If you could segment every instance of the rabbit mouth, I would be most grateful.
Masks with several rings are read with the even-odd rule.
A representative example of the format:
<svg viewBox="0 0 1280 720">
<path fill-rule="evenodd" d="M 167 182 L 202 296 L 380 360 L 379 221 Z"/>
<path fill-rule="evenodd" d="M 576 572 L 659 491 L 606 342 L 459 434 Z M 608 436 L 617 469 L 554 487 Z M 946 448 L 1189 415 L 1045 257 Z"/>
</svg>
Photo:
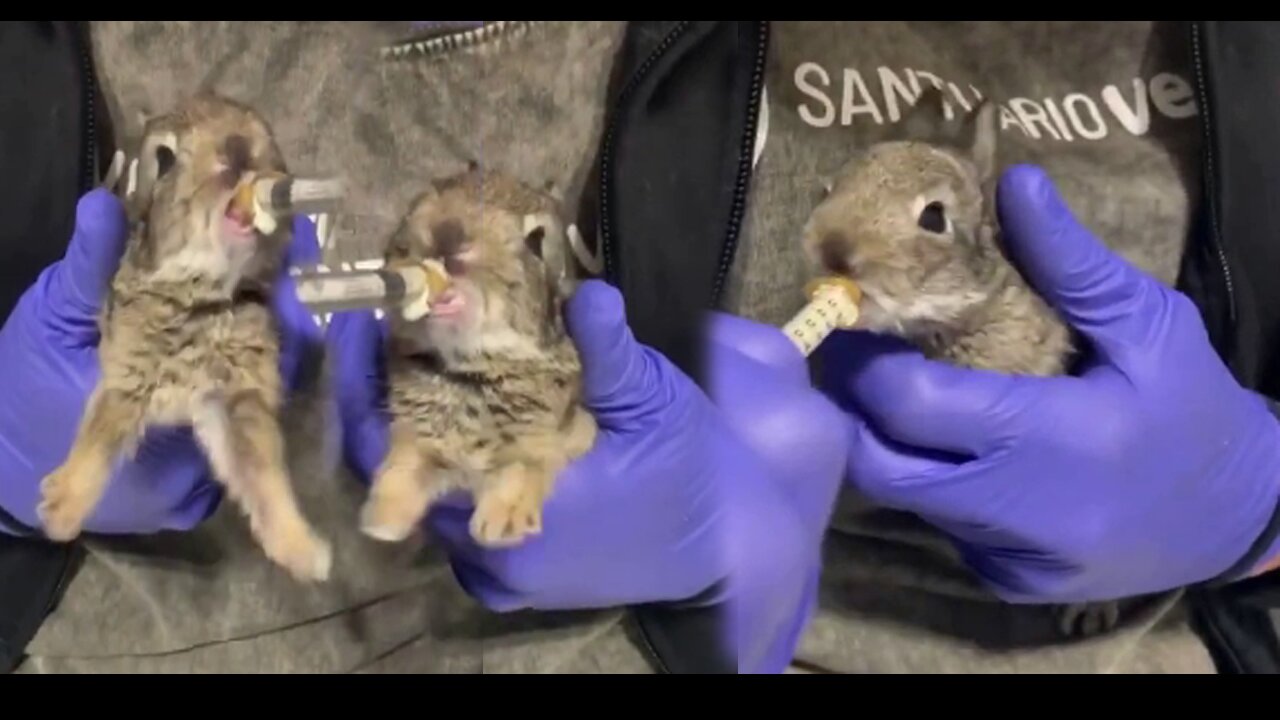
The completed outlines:
<svg viewBox="0 0 1280 720">
<path fill-rule="evenodd" d="M 858 319 L 854 328 L 875 332 L 890 332 L 901 333 L 905 332 L 904 321 L 901 304 L 863 285 L 863 296 Z"/>
<path fill-rule="evenodd" d="M 216 230 L 218 236 L 224 245 L 236 248 L 243 248 L 254 245 L 260 237 L 259 232 L 255 227 L 251 217 L 247 216 L 235 201 L 233 197 L 229 197 L 226 201 L 219 203 L 210 214 L 212 223 Z"/>
<path fill-rule="evenodd" d="M 242 215 L 234 203 L 229 203 L 222 216 L 222 227 L 224 234 L 241 241 L 253 240 L 256 232 L 251 220 Z"/>
<path fill-rule="evenodd" d="M 461 313 L 465 308 L 467 304 L 465 296 L 460 292 L 455 289 L 451 288 L 440 295 L 431 305 L 431 312 L 432 316 L 437 318 L 455 316 Z"/>
</svg>

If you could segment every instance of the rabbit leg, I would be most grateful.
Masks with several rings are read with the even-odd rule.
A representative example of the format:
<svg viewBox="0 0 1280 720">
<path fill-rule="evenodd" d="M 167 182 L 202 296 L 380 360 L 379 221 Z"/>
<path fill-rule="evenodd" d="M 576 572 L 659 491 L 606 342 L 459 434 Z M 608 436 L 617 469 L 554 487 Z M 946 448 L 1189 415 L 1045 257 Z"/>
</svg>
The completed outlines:
<svg viewBox="0 0 1280 720">
<path fill-rule="evenodd" d="M 122 450 L 137 439 L 144 410 L 142 401 L 128 396 L 123 391 L 105 389 L 99 386 L 90 397 L 73 445 L 65 462 L 44 478 L 41 484 L 41 500 L 37 511 L 48 538 L 58 541 L 69 541 L 79 534 L 84 523 L 102 497 L 109 479 L 113 463 Z"/>
<path fill-rule="evenodd" d="M 392 424 L 389 450 L 372 483 L 369 496 L 362 509 L 360 523 L 362 532 L 372 538 L 386 542 L 399 542 L 407 538 L 426 514 L 430 504 L 448 491 L 450 484 L 442 481 L 421 445 L 411 424 L 397 422 Z"/>
<path fill-rule="evenodd" d="M 245 391 L 226 399 L 219 395 L 211 395 L 201 400 L 193 422 L 195 433 L 205 450 L 215 474 L 248 517 L 251 531 L 268 556 L 300 580 L 322 581 L 328 578 L 332 563 L 332 550 L 328 543 L 319 538 L 302 515 L 292 489 L 285 459 L 284 444 L 278 421 L 270 403 L 257 391 Z"/>
</svg>

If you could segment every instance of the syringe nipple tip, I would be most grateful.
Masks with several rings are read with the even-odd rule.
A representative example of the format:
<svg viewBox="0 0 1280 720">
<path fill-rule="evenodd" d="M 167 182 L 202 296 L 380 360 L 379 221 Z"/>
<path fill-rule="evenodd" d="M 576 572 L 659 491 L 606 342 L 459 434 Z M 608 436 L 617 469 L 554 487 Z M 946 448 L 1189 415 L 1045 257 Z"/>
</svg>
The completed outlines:
<svg viewBox="0 0 1280 720">
<path fill-rule="evenodd" d="M 813 280 L 805 285 L 805 295 L 810 298 L 814 298 L 823 288 L 837 288 L 844 291 L 856 306 L 862 300 L 862 292 L 858 285 L 851 279 L 839 276 L 824 276 Z"/>
<path fill-rule="evenodd" d="M 445 291 L 451 284 L 451 280 L 447 271 L 443 264 L 435 260 L 425 260 L 422 264 L 426 275 L 428 287 L 430 291 L 430 296 L 434 296 Z"/>
</svg>

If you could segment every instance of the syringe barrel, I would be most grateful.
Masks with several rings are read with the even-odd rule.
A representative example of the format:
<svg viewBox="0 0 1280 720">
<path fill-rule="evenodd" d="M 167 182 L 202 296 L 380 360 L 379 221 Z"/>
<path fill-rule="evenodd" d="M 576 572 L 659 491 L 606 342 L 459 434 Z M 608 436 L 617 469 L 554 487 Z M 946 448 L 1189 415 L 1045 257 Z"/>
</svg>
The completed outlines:
<svg viewBox="0 0 1280 720">
<path fill-rule="evenodd" d="M 408 294 L 405 279 L 398 273 L 383 269 L 327 272 L 308 272 L 295 277 L 298 299 L 314 313 L 327 313 L 395 306 L 403 302 Z"/>
<path fill-rule="evenodd" d="M 331 211 L 344 195 L 343 183 L 336 179 L 324 179 L 302 178 L 290 176 L 264 178 L 255 183 L 254 190 L 258 204 L 273 213 L 285 213 L 308 214 Z"/>
</svg>

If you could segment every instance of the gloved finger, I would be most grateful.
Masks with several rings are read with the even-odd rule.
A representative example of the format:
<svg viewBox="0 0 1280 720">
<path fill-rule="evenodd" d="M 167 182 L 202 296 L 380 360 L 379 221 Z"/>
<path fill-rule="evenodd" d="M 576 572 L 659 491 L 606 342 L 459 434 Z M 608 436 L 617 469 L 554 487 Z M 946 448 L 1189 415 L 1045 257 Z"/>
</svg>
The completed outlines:
<svg viewBox="0 0 1280 720">
<path fill-rule="evenodd" d="M 929 507 L 934 488 L 959 466 L 961 459 L 941 453 L 929 453 L 905 446 L 885 437 L 858 415 L 848 415 L 847 428 L 849 437 L 848 470 L 847 480 L 865 496 L 886 507 L 917 512 Z"/>
<path fill-rule="evenodd" d="M 836 333 L 827 341 L 842 358 L 846 368 L 843 380 L 854 404 L 863 416 L 885 436 L 903 444 L 923 449 L 977 457 L 984 455 L 1013 440 L 1024 425 L 1019 420 L 1042 394 L 1027 385 L 1036 379 L 964 368 L 924 358 L 920 353 L 904 349 L 897 343 L 883 341 L 873 336 Z"/>
<path fill-rule="evenodd" d="M 716 312 L 710 314 L 708 325 L 710 368 L 714 372 L 725 352 L 737 353 L 747 357 L 773 370 L 772 381 L 784 384 L 789 387 L 808 387 L 810 383 L 806 358 L 781 330 L 773 326 L 759 323 L 737 316 Z"/>
<path fill-rule="evenodd" d="M 128 233 L 128 225 L 123 203 L 108 190 L 96 189 L 84 195 L 77 204 L 74 232 L 64 257 L 54 270 L 49 301 L 59 309 L 59 314 L 74 323 L 95 322 L 125 250 Z"/>
<path fill-rule="evenodd" d="M 986 541 L 992 544 L 977 547 L 964 540 L 954 542 L 963 562 L 986 588 L 1004 602 L 1021 604 L 1028 603 L 1041 604 L 1050 602 L 1065 603 L 1098 601 L 1106 598 L 1090 591 L 1089 586 L 1080 582 L 1089 576 L 1079 572 L 1069 563 L 1041 557 L 1032 562 L 1021 561 L 1018 553 L 1007 553 L 991 548 L 1016 547 L 1016 539 L 1010 542 Z"/>
<path fill-rule="evenodd" d="M 384 405 L 384 349 L 387 336 L 385 321 L 379 321 L 370 310 L 335 313 L 327 331 L 327 342 L 334 365 L 336 380 L 335 392 L 341 412 L 364 411 Z"/>
<path fill-rule="evenodd" d="M 464 560 L 469 563 L 478 565 L 483 564 L 484 550 L 476 544 L 470 534 L 469 524 L 474 508 L 460 503 L 443 505 L 436 502 L 427 515 L 425 525 L 432 541 L 441 546 L 450 557 Z"/>
<path fill-rule="evenodd" d="M 314 224 L 305 215 L 297 215 L 294 220 L 292 238 L 286 252 L 286 263 L 277 279 L 273 295 L 273 305 L 281 330 L 284 343 L 289 346 L 282 350 L 287 353 L 299 352 L 301 348 L 322 343 L 324 336 L 318 320 L 298 299 L 296 285 L 290 273 L 290 268 L 312 266 L 320 263 L 321 253 Z"/>
<path fill-rule="evenodd" d="M 481 566 L 474 565 L 462 559 L 450 558 L 450 565 L 456 580 L 466 593 L 490 611 L 501 613 L 511 612 L 529 608 L 530 604 L 517 594 L 512 592 L 500 583 Z"/>
<path fill-rule="evenodd" d="M 210 517 L 219 507 L 224 496 L 223 487 L 211 482 L 197 484 L 179 503 L 175 504 L 168 516 L 168 522 L 162 529 L 172 531 L 191 531 Z"/>
<path fill-rule="evenodd" d="M 1006 460 L 1003 454 L 974 460 L 944 452 L 924 451 L 895 442 L 855 415 L 850 418 L 849 482 L 868 498 L 885 507 L 912 513 L 951 536 L 953 540 L 974 543 L 990 552 L 1000 552 L 999 548 L 1026 548 L 1028 533 L 1044 532 L 1043 523 L 1029 525 L 1019 500 L 1039 490 L 1022 482 L 1010 484 L 1008 476 L 992 472 L 992 467 Z"/>
<path fill-rule="evenodd" d="M 344 453 L 355 471 L 367 482 L 389 450 L 389 418 L 386 412 L 385 376 L 382 364 L 386 327 L 368 311 L 354 311 L 335 314 L 329 326 L 327 339 L 334 366 L 334 390 L 343 432 Z"/>
<path fill-rule="evenodd" d="M 431 507 L 435 510 L 462 513 L 464 518 L 468 518 L 475 506 L 475 497 L 470 493 L 463 490 L 457 490 L 448 493 L 434 502 Z"/>
<path fill-rule="evenodd" d="M 471 522 L 474 512 L 474 505 L 463 502 L 459 494 L 448 504 L 434 503 L 427 519 L 427 530 L 452 558 L 460 558 L 485 570 L 514 592 L 525 594 L 540 585 L 543 575 L 546 537 L 540 533 L 528 536 L 515 546 L 491 548 L 482 546 L 472 537 Z M 543 514 L 544 521 L 551 522 L 556 511 L 549 503 Z"/>
<path fill-rule="evenodd" d="M 390 432 L 389 423 L 382 411 L 374 410 L 366 414 L 358 416 L 348 423 L 344 423 L 342 430 L 343 452 L 348 464 L 362 482 L 370 483 L 379 467 L 388 454 L 390 447 Z"/>
<path fill-rule="evenodd" d="M 591 280 L 583 282 L 567 304 L 566 317 L 568 328 L 581 357 L 585 404 L 598 412 L 634 406 L 638 395 L 647 394 L 654 385 L 654 369 L 651 361 L 633 335 L 627 323 L 623 298 L 617 289 L 601 281 Z"/>
<path fill-rule="evenodd" d="M 1018 166 L 1007 171 L 1000 180 L 998 191 L 998 211 L 1010 254 L 1038 292 L 1073 325 L 1090 338 L 1105 356 L 1118 362 L 1128 349 L 1146 346 L 1159 324 L 1151 320 L 1167 303 L 1167 289 L 1112 251 L 1079 223 L 1043 170 L 1030 166 Z"/>
<path fill-rule="evenodd" d="M 918 353 L 918 349 L 900 338 L 863 331 L 836 331 L 814 351 L 818 359 L 818 387 L 832 399 L 839 407 L 847 412 L 857 412 L 858 408 L 852 393 L 853 386 L 850 381 L 852 372 L 867 355 L 896 352 L 905 354 Z"/>
<path fill-rule="evenodd" d="M 151 427 L 134 454 L 122 460 L 85 527 L 92 532 L 116 533 L 156 532 L 164 530 L 186 531 L 197 526 L 216 510 L 222 498 L 222 487 L 211 480 L 207 462 L 189 427 Z"/>
<path fill-rule="evenodd" d="M 519 609 L 529 606 L 524 594 L 503 580 L 504 572 L 511 564 L 520 562 L 521 548 L 488 550 L 479 546 L 471 535 L 470 526 L 471 510 L 454 507 L 437 507 L 429 514 L 427 525 L 432 540 L 443 548 L 459 581 L 467 592 L 491 610 L 504 611 Z"/>
<path fill-rule="evenodd" d="M 709 374 L 712 395 L 724 411 L 723 416 L 734 437 L 745 443 L 759 460 L 773 470 L 772 476 L 778 479 L 810 527 L 825 526 L 825 515 L 829 513 L 835 490 L 847 464 L 848 440 L 843 413 L 829 399 L 805 384 L 799 387 L 788 386 L 787 381 L 776 379 L 788 371 L 765 365 L 754 358 L 721 348 Z M 832 478 L 830 487 L 824 488 L 821 478 Z"/>
<path fill-rule="evenodd" d="M 305 215 L 294 215 L 292 234 L 292 239 L 286 251 L 286 262 L 289 267 L 302 267 L 315 265 L 321 262 L 322 254 L 315 224 Z"/>
</svg>

